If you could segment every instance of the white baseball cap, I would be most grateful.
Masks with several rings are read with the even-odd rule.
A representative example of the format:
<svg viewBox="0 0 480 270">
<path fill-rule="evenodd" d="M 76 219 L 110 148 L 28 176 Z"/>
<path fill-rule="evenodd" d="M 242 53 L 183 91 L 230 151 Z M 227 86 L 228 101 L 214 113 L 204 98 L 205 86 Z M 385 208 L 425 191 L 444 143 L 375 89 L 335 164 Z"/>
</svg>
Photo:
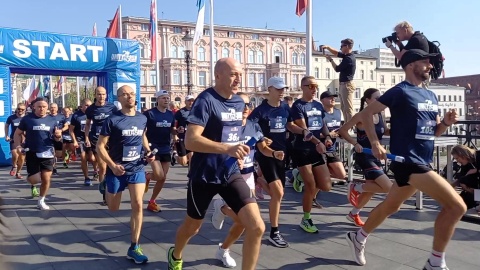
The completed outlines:
<svg viewBox="0 0 480 270">
<path fill-rule="evenodd" d="M 270 77 L 267 83 L 267 87 L 273 87 L 277 89 L 281 89 L 288 88 L 288 87 L 285 83 L 284 79 L 280 77 Z"/>
<path fill-rule="evenodd" d="M 155 97 L 157 98 L 165 95 L 169 96 L 169 95 L 168 91 L 164 90 L 160 90 L 156 92 Z"/>
<path fill-rule="evenodd" d="M 193 95 L 188 95 L 185 97 L 185 101 L 189 101 L 190 100 L 195 99 Z"/>
</svg>

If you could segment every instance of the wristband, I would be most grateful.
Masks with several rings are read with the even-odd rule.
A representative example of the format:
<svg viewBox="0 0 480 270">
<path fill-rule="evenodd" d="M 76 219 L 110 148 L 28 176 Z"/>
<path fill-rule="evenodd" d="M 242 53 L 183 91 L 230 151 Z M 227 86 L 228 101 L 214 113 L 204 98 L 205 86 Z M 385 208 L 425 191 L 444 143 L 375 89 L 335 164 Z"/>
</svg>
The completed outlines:
<svg viewBox="0 0 480 270">
<path fill-rule="evenodd" d="M 446 123 L 443 118 L 441 121 L 442 124 L 448 127 L 452 126 L 447 124 Z"/>
</svg>

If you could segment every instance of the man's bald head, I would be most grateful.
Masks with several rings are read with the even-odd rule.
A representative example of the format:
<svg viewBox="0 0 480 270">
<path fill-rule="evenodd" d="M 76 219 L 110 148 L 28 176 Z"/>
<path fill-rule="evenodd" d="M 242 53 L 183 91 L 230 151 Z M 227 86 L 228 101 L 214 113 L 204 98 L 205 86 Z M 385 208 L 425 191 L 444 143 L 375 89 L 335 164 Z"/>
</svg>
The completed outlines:
<svg viewBox="0 0 480 270">
<path fill-rule="evenodd" d="M 124 94 L 125 93 L 129 93 L 133 91 L 133 90 L 130 86 L 126 85 L 124 85 L 117 89 L 117 96 L 120 96 Z"/>
<path fill-rule="evenodd" d="M 242 67 L 238 61 L 233 58 L 222 58 L 217 61 L 214 71 L 215 75 L 215 88 L 218 90 L 230 92 L 232 91 L 236 92 L 241 82 L 242 72 Z"/>
<path fill-rule="evenodd" d="M 95 89 L 95 93 L 98 93 L 99 91 L 104 92 L 106 92 L 106 89 L 102 86 L 97 86 Z"/>
</svg>

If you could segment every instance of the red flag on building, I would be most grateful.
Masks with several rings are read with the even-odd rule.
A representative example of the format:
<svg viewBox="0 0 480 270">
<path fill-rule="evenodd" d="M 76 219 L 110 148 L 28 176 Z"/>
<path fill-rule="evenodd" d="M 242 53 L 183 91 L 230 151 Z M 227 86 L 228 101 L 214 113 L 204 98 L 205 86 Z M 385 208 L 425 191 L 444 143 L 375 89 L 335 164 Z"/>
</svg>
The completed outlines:
<svg viewBox="0 0 480 270">
<path fill-rule="evenodd" d="M 150 13 L 150 32 L 149 30 L 151 49 L 151 59 L 150 59 L 152 63 L 157 61 L 157 9 L 156 0 L 152 0 L 151 2 Z"/>
<path fill-rule="evenodd" d="M 306 10 L 306 9 L 308 5 L 308 0 L 297 0 L 296 13 L 297 16 L 301 17 Z"/>
<path fill-rule="evenodd" d="M 97 27 L 95 22 L 94 24 L 92 33 L 93 34 L 91 35 L 96 37 L 97 35 Z"/>
<path fill-rule="evenodd" d="M 110 23 L 110 25 L 107 32 L 106 37 L 113 38 L 121 38 L 120 28 L 119 25 L 120 21 L 119 16 L 119 8 L 117 8 L 117 10 L 114 16 L 114 17 Z"/>
</svg>

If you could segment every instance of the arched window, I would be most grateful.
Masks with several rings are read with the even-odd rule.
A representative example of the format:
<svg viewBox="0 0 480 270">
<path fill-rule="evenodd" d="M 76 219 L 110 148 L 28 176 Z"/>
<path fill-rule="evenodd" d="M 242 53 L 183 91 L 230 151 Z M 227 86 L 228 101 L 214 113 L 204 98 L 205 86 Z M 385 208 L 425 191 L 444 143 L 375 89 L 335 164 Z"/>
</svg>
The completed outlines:
<svg viewBox="0 0 480 270">
<path fill-rule="evenodd" d="M 145 45 L 141 43 L 139 43 L 140 49 L 140 57 L 143 58 L 141 59 L 146 58 L 145 47 Z"/>
<path fill-rule="evenodd" d="M 223 48 L 222 51 L 222 58 L 228 58 L 229 56 L 229 49 L 227 48 Z"/>
<path fill-rule="evenodd" d="M 305 57 L 305 54 L 303 53 L 300 54 L 299 65 L 305 65 L 305 59 L 306 61 Z"/>
<path fill-rule="evenodd" d="M 255 55 L 253 50 L 249 49 L 248 54 L 248 63 L 255 63 Z"/>
<path fill-rule="evenodd" d="M 261 51 L 257 51 L 256 54 L 256 63 L 259 64 L 263 64 L 263 52 Z"/>
<path fill-rule="evenodd" d="M 242 63 L 241 58 L 241 50 L 239 49 L 235 49 L 234 52 L 234 56 L 235 60 L 236 60 L 240 63 Z"/>
<path fill-rule="evenodd" d="M 171 45 L 170 50 L 170 58 L 177 58 L 178 56 L 178 51 L 177 46 Z"/>
<path fill-rule="evenodd" d="M 297 53 L 294 52 L 292 55 L 292 65 L 298 65 L 298 57 Z"/>
<path fill-rule="evenodd" d="M 184 52 L 185 48 L 183 46 L 179 46 L 178 49 L 178 57 L 176 58 L 184 58 Z"/>
<path fill-rule="evenodd" d="M 218 55 L 217 50 L 215 47 L 213 51 L 214 52 L 213 55 L 213 60 L 215 63 L 218 59 Z"/>
</svg>

